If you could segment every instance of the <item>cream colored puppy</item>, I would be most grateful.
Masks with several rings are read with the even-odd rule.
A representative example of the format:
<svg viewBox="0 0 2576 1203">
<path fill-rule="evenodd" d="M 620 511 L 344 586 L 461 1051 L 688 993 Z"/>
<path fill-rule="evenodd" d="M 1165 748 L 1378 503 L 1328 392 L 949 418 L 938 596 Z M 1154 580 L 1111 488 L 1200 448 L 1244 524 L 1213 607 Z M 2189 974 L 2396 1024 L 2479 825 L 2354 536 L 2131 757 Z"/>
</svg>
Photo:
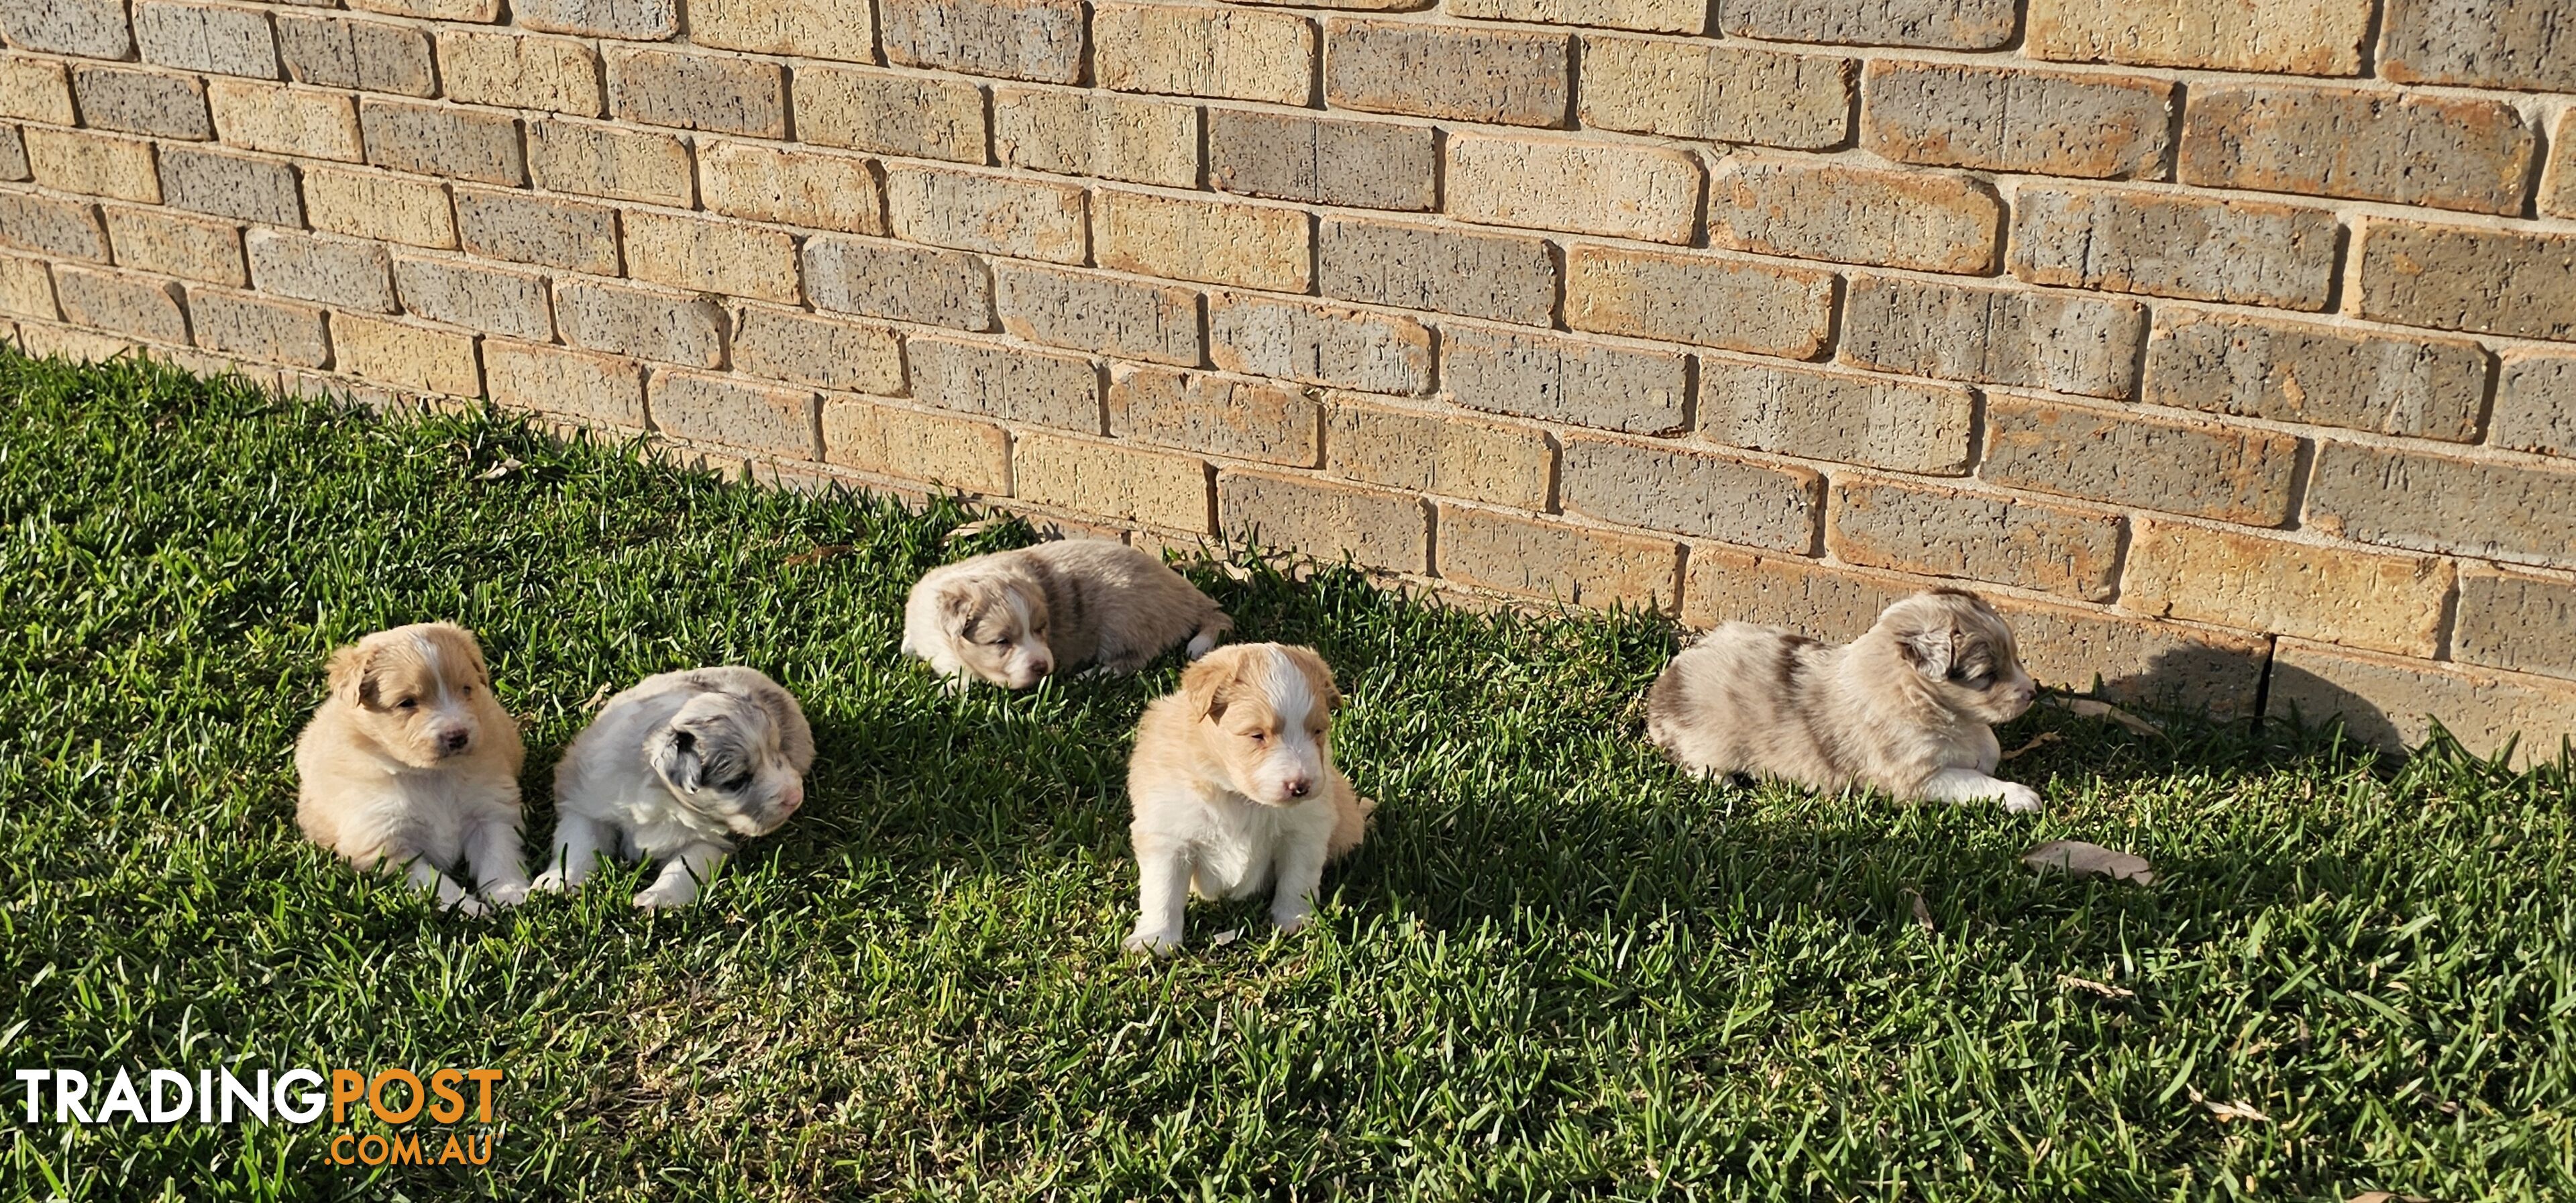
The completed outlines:
<svg viewBox="0 0 2576 1203">
<path fill-rule="evenodd" d="M 757 670 L 739 666 L 696 669 L 655 675 L 611 699 L 558 763 L 556 777 L 557 827 L 550 866 L 534 883 L 535 890 L 575 888 L 592 872 L 600 853 L 651 860 L 662 866 L 653 883 L 634 897 L 633 905 L 648 909 L 688 905 L 734 847 L 734 838 L 764 835 L 784 824 L 803 804 L 802 778 L 816 755 L 810 728 L 794 696 Z"/>
<path fill-rule="evenodd" d="M 1217 604 L 1148 552 L 1106 539 L 1072 539 L 979 556 L 931 570 L 915 585 L 908 598 L 903 648 L 961 687 L 973 676 L 1010 689 L 1028 688 L 1056 669 L 1096 661 L 1108 672 L 1133 673 L 1185 638 L 1190 659 L 1205 655 L 1233 625 Z"/>
<path fill-rule="evenodd" d="M 403 869 L 411 882 L 463 913 L 480 914 L 486 908 L 452 876 L 469 863 L 486 899 L 499 906 L 521 902 L 529 885 L 520 845 L 521 809 L 518 777 L 525 753 L 515 722 L 494 696 L 484 655 L 470 631 L 441 621 L 373 633 L 334 654 L 328 666 L 329 693 L 299 738 L 295 756 L 299 775 L 298 823 L 306 836 L 362 868 Z"/>
<path fill-rule="evenodd" d="M 1713 773 L 1745 772 L 1831 790 L 1859 783 L 1906 798 L 1960 802 L 1995 799 L 2014 812 L 2036 811 L 2043 799 L 2033 788 L 1991 777 L 2001 752 L 1991 726 L 2019 716 L 2034 701 L 2036 687 L 2019 663 L 2013 634 L 1990 604 L 1968 592 L 1939 588 L 1890 605 L 1868 632 L 1849 645 L 1833 646 L 1779 628 L 1727 622 L 1675 657 L 1649 692 L 1649 737 L 1685 766 Z"/>
<path fill-rule="evenodd" d="M 1187 896 L 1239 899 L 1272 889 L 1271 919 L 1282 931 L 1296 931 L 1309 921 L 1324 865 L 1360 846 L 1374 802 L 1360 798 L 1332 762 L 1329 719 L 1341 700 L 1328 665 L 1310 648 L 1264 643 L 1217 649 L 1184 672 L 1181 691 L 1151 702 L 1141 719 L 1130 769 L 1131 836 L 1140 871 L 1140 917 L 1124 948 L 1161 954 L 1181 946 Z"/>
</svg>

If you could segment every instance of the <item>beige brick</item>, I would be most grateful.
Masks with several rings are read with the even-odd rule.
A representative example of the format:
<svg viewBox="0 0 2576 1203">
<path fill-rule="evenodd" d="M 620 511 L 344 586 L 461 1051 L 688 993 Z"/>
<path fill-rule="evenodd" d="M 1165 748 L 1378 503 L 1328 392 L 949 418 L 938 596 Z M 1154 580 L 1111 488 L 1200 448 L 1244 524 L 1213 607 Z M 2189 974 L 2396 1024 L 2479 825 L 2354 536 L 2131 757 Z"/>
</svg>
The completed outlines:
<svg viewBox="0 0 2576 1203">
<path fill-rule="evenodd" d="M 973 75 L 1069 84 L 1081 80 L 1085 45 L 1085 11 L 1079 0 L 885 0 L 884 46 L 888 60 L 896 64 L 950 70 Z M 863 40 L 856 59 L 870 58 Z"/>
<path fill-rule="evenodd" d="M 109 59 L 125 59 L 133 47 L 124 5 L 117 0 L 49 0 L 39 3 L 20 0 L 0 6 L 0 31 L 14 49 Z"/>
<path fill-rule="evenodd" d="M 1315 467 L 1320 460 L 1321 404 L 1305 390 L 1271 381 L 1136 365 L 1114 364 L 1105 401 L 1108 431 L 1119 438 L 1293 467 Z"/>
<path fill-rule="evenodd" d="M 1410 491 L 1458 497 L 1528 510 L 1550 509 L 1556 450 L 1541 428 L 1485 420 L 1434 407 L 1394 404 L 1357 394 L 1328 394 L 1326 450 L 1330 472 L 1358 481 Z"/>
<path fill-rule="evenodd" d="M 0 314 L 51 322 L 59 318 L 49 272 L 45 260 L 0 254 Z"/>
<path fill-rule="evenodd" d="M 94 206 L 13 192 L 0 192 L 0 243 L 58 259 L 78 259 L 104 263 L 111 257 L 108 241 Z"/>
<path fill-rule="evenodd" d="M 1986 449 L 1979 475 L 1991 483 L 2257 526 L 2276 526 L 2288 520 L 2300 441 L 2288 434 L 2132 416 L 2104 408 L 2001 395 L 1988 397 L 1985 413 Z"/>
<path fill-rule="evenodd" d="M 784 138 L 787 132 L 785 78 L 776 64 L 751 59 L 653 49 L 613 47 L 607 53 L 608 92 L 612 114 L 625 121 L 768 138 Z"/>
<path fill-rule="evenodd" d="M 1602 606 L 1620 603 L 1670 610 L 1678 601 L 1678 545 L 1670 540 L 1595 529 L 1442 503 L 1438 508 L 1437 570 L 1440 576 L 1458 584 L 1552 599 L 1573 605 Z"/>
<path fill-rule="evenodd" d="M 2173 82 L 2143 77 L 2083 74 L 1881 59 L 1870 62 L 1865 76 L 1860 144 L 1879 155 L 1908 163 L 2097 178 L 2154 178 L 2162 174 L 2171 117 L 2181 104 Z"/>
<path fill-rule="evenodd" d="M 1687 363 L 1684 355 L 1535 332 L 1451 323 L 1442 327 L 1440 373 L 1444 389 L 1460 404 L 1477 409 L 1642 434 L 1677 433 L 1686 423 Z"/>
<path fill-rule="evenodd" d="M 1053 269 L 1013 263 L 996 263 L 994 270 L 995 298 L 1003 328 L 1014 336 L 1034 342 L 1091 351 L 1111 356 L 1193 367 L 1202 361 L 1198 293 L 1193 289 L 1085 272 Z"/>
<path fill-rule="evenodd" d="M 797 251 L 792 236 L 784 232 L 737 222 L 631 209 L 621 216 L 628 273 L 638 280 L 681 288 L 796 304 L 802 297 L 797 271 Z"/>
<path fill-rule="evenodd" d="M 2012 0 L 1730 0 L 1719 13 L 1723 30 L 1728 36 L 1815 43 L 1912 46 L 1969 50 L 1996 49 L 2009 42 L 2015 27 L 2016 6 Z"/>
<path fill-rule="evenodd" d="M 275 40 L 265 12 L 255 8 L 136 0 L 131 9 L 134 39 L 144 61 L 185 70 L 269 79 L 280 77 Z"/>
<path fill-rule="evenodd" d="M 240 287 L 247 282 L 239 228 L 228 222 L 186 216 L 163 209 L 141 209 L 111 206 L 104 208 L 105 223 L 118 265 L 199 281 Z"/>
<path fill-rule="evenodd" d="M 591 123 L 541 119 L 527 123 L 529 165 L 535 184 L 548 190 L 661 204 L 685 209 L 696 205 L 689 145 L 673 136 Z"/>
<path fill-rule="evenodd" d="M 489 23 L 499 20 L 500 0 L 348 0 L 349 7 L 363 11 L 435 20 Z"/>
<path fill-rule="evenodd" d="M 383 244 L 253 227 L 245 238 L 251 278 L 259 291 L 315 302 L 336 309 L 390 314 L 395 307 L 388 252 Z"/>
<path fill-rule="evenodd" d="M 2179 170 L 2183 183 L 2383 201 L 2503 215 L 2519 214 L 2537 140 L 2516 109 L 2502 101 L 2428 96 L 2341 88 L 2241 86 L 2195 90 L 2184 127 Z"/>
<path fill-rule="evenodd" d="M 153 204 L 162 198 L 149 141 L 78 131 L 29 128 L 24 131 L 26 152 L 35 180 L 46 187 L 72 193 Z"/>
<path fill-rule="evenodd" d="M 699 45 L 750 52 L 857 62 L 874 62 L 875 28 L 872 9 L 867 0 L 687 0 L 690 40 Z"/>
<path fill-rule="evenodd" d="M 394 388 L 459 397 L 478 397 L 483 393 L 474 340 L 470 335 L 417 324 L 339 313 L 329 319 L 339 369 Z"/>
<path fill-rule="evenodd" d="M 72 94 L 64 64 L 41 60 L 10 57 L 0 59 L 0 117 L 67 125 L 75 123 Z M 99 69 L 83 67 L 84 72 Z"/>
<path fill-rule="evenodd" d="M 2550 137 L 2551 159 L 2542 184 L 2538 205 L 2540 211 L 2555 216 L 2576 218 L 2576 107 L 2562 112 Z"/>
<path fill-rule="evenodd" d="M 281 161 L 211 150 L 163 144 L 157 159 L 164 202 L 176 208 L 289 227 L 304 225 L 301 196 L 295 170 Z"/>
<path fill-rule="evenodd" d="M 1768 158 L 1739 154 L 1722 161 L 1711 181 L 1708 222 L 1711 245 L 1777 255 L 1885 265 L 1955 273 L 1983 273 L 1991 270 L 2003 205 L 1985 183 L 1963 176 L 1854 167 L 1828 162 Z"/>
<path fill-rule="evenodd" d="M 1096 257 L 1100 266 L 1161 277 L 1299 293 L 1309 291 L 1312 259 L 1311 221 L 1305 212 L 1286 208 L 1168 196 L 1105 188 L 1098 191 L 1095 217 Z"/>
<path fill-rule="evenodd" d="M 631 357 L 705 368 L 720 367 L 724 361 L 724 314 L 710 299 L 590 281 L 562 280 L 556 283 L 555 314 L 565 341 L 577 346 Z"/>
<path fill-rule="evenodd" d="M 1579 112 L 1585 126 L 1691 139 L 1821 150 L 1842 144 L 1847 131 L 1853 73 L 1851 60 L 1830 56 L 1789 54 L 1759 49 L 1586 34 L 1584 38 Z"/>
<path fill-rule="evenodd" d="M 190 344 L 180 285 L 162 280 L 60 264 L 54 270 L 54 289 L 65 320 L 73 324 L 160 343 L 184 346 Z"/>
<path fill-rule="evenodd" d="M 760 385 L 720 376 L 678 371 L 654 372 L 648 383 L 649 410 L 657 430 L 666 436 L 721 444 L 757 452 L 810 460 L 821 459 L 816 395 L 809 391 Z"/>
<path fill-rule="evenodd" d="M 1211 107 L 1207 115 L 1210 184 L 1218 190 L 1288 200 L 1380 209 L 1429 210 L 1437 205 L 1438 151 L 1433 127 L 1385 121 L 1327 118 Z"/>
<path fill-rule="evenodd" d="M 1002 427 L 983 422 L 881 404 L 869 399 L 826 396 L 820 422 L 827 461 L 869 473 L 922 481 L 971 494 L 1007 496 L 1011 493 L 1009 436 Z"/>
<path fill-rule="evenodd" d="M 1320 560 L 1337 561 L 1344 556 L 1363 566 L 1410 573 L 1427 572 L 1429 515 L 1423 502 L 1416 498 L 1341 485 L 1312 477 L 1226 468 L 1219 473 L 1216 487 L 1219 530 L 1224 534 L 1251 539 L 1262 545 L 1288 549 Z"/>
<path fill-rule="evenodd" d="M 1329 297 L 1542 326 L 1552 324 L 1559 272 L 1549 245 L 1540 239 L 1329 215 L 1322 217 L 1318 237 L 1318 291 Z"/>
<path fill-rule="evenodd" d="M 851 68 L 800 68 L 794 81 L 797 134 L 801 142 L 979 164 L 985 161 L 986 121 L 983 94 L 968 82 Z"/>
<path fill-rule="evenodd" d="M 699 158 L 707 209 L 730 216 L 852 233 L 885 234 L 881 188 L 867 160 L 851 156 L 808 152 L 720 140 L 703 146 Z"/>
<path fill-rule="evenodd" d="M 2306 528 L 2364 543 L 2576 568 L 2576 508 L 2567 503 L 2576 496 L 2576 466 L 2530 466 L 2517 462 L 2427 454 L 2405 449 L 2321 441 L 2306 502 Z"/>
<path fill-rule="evenodd" d="M 455 196 L 457 227 L 464 250 L 477 256 L 540 264 L 603 275 L 619 275 L 621 262 L 615 213 L 604 207 L 518 193 L 460 189 Z"/>
<path fill-rule="evenodd" d="M 1564 510 L 1612 523 L 1717 539 L 1740 545 L 1801 553 L 1813 546 L 1822 502 L 1823 477 L 1809 469 L 1761 464 L 1673 445 L 1569 434 L 1561 438 L 1559 492 Z"/>
<path fill-rule="evenodd" d="M 190 325 L 198 345 L 208 350 L 273 363 L 319 368 L 331 363 L 323 309 L 220 289 L 197 287 L 189 289 L 187 297 Z"/>
<path fill-rule="evenodd" d="M 59 359 L 69 362 L 102 362 L 121 355 L 132 355 L 138 351 L 155 352 L 156 348 L 138 348 L 131 340 L 121 336 L 103 335 L 62 326 L 23 322 L 15 326 L 16 341 L 24 353 L 30 357 Z"/>
<path fill-rule="evenodd" d="M 2359 312 L 2361 316 L 2411 325 L 2567 341 L 2576 339 L 2576 235 L 2440 226 L 2370 218 L 2359 235 Z"/>
<path fill-rule="evenodd" d="M 820 236 L 806 240 L 802 259 L 807 289 L 817 308 L 969 330 L 989 330 L 993 324 L 992 289 L 988 270 L 977 256 L 864 239 Z"/>
<path fill-rule="evenodd" d="M 1407 21 L 1385 21 L 1338 17 L 1327 20 L 1326 95 L 1331 108 L 1552 128 L 1565 125 L 1571 90 L 1570 37 L 1560 34 L 1497 30 Z"/>
<path fill-rule="evenodd" d="M 2111 598 L 2119 559 L 2123 521 L 2117 514 L 1986 493 L 1837 475 L 1828 492 L 1826 545 L 1837 557 L 1852 563 L 1923 575 L 1966 578 L 2097 601 Z"/>
<path fill-rule="evenodd" d="M 588 44 L 575 39 L 467 29 L 439 30 L 438 58 L 448 97 L 456 101 L 595 117 L 603 113 L 605 97 L 598 57 Z"/>
<path fill-rule="evenodd" d="M 396 258 L 393 267 L 398 295 L 405 310 L 414 316 L 525 341 L 551 341 L 554 331 L 545 279 L 539 276 L 452 259 L 404 258 Z"/>
<path fill-rule="evenodd" d="M 1690 0 L 1453 0 L 1449 10 L 1454 15 L 1471 18 L 1591 26 L 1684 34 L 1700 34 L 1707 24 L 1707 6 Z"/>
<path fill-rule="evenodd" d="M 211 140 L 215 133 L 202 82 L 193 77 L 122 68 L 82 66 L 72 76 L 86 124 L 98 128 L 193 141 Z M 67 108 L 58 118 L 46 118 L 66 125 L 72 121 Z M 6 75 L 0 73 L 0 87 L 5 87 Z"/>
<path fill-rule="evenodd" d="M 279 13 L 276 20 L 278 46 L 289 78 L 298 83 L 424 97 L 437 93 L 438 83 L 429 36 L 422 29 L 385 22 Z"/>
<path fill-rule="evenodd" d="M 1104 429 L 1099 374 L 1093 361 L 1085 357 L 998 344 L 916 336 L 906 341 L 914 398 L 932 407 L 1095 434 Z"/>
<path fill-rule="evenodd" d="M 1134 521 L 1174 531 L 1203 532 L 1211 531 L 1211 501 L 1207 464 L 1194 457 L 1033 432 L 1015 439 L 1013 473 L 1018 498 L 1120 521 Z"/>
<path fill-rule="evenodd" d="M 373 165 L 416 174 L 443 176 L 512 187 L 527 182 L 518 123 L 507 115 L 452 106 L 383 101 L 367 97 L 359 108 L 367 160 Z"/>
<path fill-rule="evenodd" d="M 1693 252 L 1665 253 L 1581 244 L 1566 248 L 1565 320 L 1572 329 L 1674 341 L 1804 359 L 1821 353 L 1831 329 L 1836 279 L 1830 272 L 1800 269 L 1756 260 Z"/>
<path fill-rule="evenodd" d="M 1705 438 L 1728 446 L 1933 475 L 1958 476 L 1967 472 L 1974 399 L 1968 387 L 1944 383 L 1907 381 L 1838 370 L 1751 363 L 1704 356 L 1699 365 L 1698 429 Z"/>
<path fill-rule="evenodd" d="M 2361 653 L 2343 652 L 2286 639 L 2277 650 L 2266 709 L 2268 717 L 2286 719 L 2294 714 L 2313 725 L 2339 715 L 2347 735 L 2390 748 L 2416 747 L 2429 737 L 2433 717 L 2472 754 L 2486 756 L 2514 743 L 2513 764 L 2520 769 L 2557 761 L 2564 738 L 2576 730 L 2576 687 L 2547 678 Z"/>
<path fill-rule="evenodd" d="M 2576 16 L 2566 0 L 2540 0 L 2480 6 L 2410 0 L 2387 0 L 2379 66 L 2385 77 L 2405 83 L 2442 83 L 2566 92 L 2576 89 Z"/>
<path fill-rule="evenodd" d="M 2576 355 L 2518 351 L 2506 353 L 2499 377 L 2489 439 L 2496 446 L 2560 456 L 2576 456 Z"/>
<path fill-rule="evenodd" d="M 2473 565 L 2460 572 L 2456 624 L 2453 636 L 2453 658 L 2463 662 L 2576 679 L 2576 581 L 2504 572 Z"/>
<path fill-rule="evenodd" d="M 352 162 L 362 159 L 362 141 L 354 107 L 348 95 L 288 86 L 232 80 L 209 81 L 207 93 L 214 123 L 222 142 L 256 151 Z"/>
<path fill-rule="evenodd" d="M 306 210 L 315 230 L 435 248 L 457 247 L 457 228 L 446 185 L 379 173 L 315 167 L 303 172 Z"/>
<path fill-rule="evenodd" d="M 2149 336 L 2142 399 L 2154 404 L 2455 441 L 2474 441 L 2487 378 L 2488 355 L 2469 340 L 2403 337 L 2315 324 L 2158 306 Z"/>
<path fill-rule="evenodd" d="M 2118 0 L 2031 0 L 2023 53 L 2039 59 L 2186 67 L 2308 75 L 2350 75 L 2359 73 L 2370 34 L 2372 0 L 2177 0 L 2148 8 Z"/>
<path fill-rule="evenodd" d="M 1061 263 L 1083 263 L 1088 257 L 1084 191 L 1080 186 L 990 174 L 917 167 L 890 167 L 884 176 L 890 227 L 898 238 L 923 244 Z"/>
<path fill-rule="evenodd" d="M 992 100 L 993 150 L 1002 164 L 1048 172 L 1186 188 L 1197 186 L 1199 114 L 1194 106 L 1101 93 L 1007 86 L 995 88 Z"/>
<path fill-rule="evenodd" d="M 1248 294 L 1212 293 L 1209 306 L 1209 353 L 1217 367 L 1230 371 L 1389 394 L 1427 393 L 1432 383 L 1433 343 L 1428 329 L 1412 319 L 1335 306 Z"/>
<path fill-rule="evenodd" d="M 2008 384 L 2108 398 L 2128 397 L 2135 382 L 2134 363 L 2144 331 L 2144 310 L 2134 302 L 1882 277 L 1860 277 L 1849 282 L 1839 360 L 1858 367 L 1971 382 Z"/>
<path fill-rule="evenodd" d="M 892 328 L 814 316 L 803 311 L 746 305 L 737 310 L 733 343 L 733 366 L 743 373 L 820 388 L 886 394 L 902 392 L 904 379 L 900 340 Z"/>
<path fill-rule="evenodd" d="M 1112 90 L 1253 100 L 1301 106 L 1311 103 L 1318 39 L 1314 25 L 1300 15 L 1215 7 L 1211 5 L 1101 3 L 1093 9 L 1094 69 L 1099 85 Z"/>
<path fill-rule="evenodd" d="M 672 37 L 678 30 L 677 0 L 514 0 L 512 11 L 519 24 L 542 32 L 655 42 Z"/>
<path fill-rule="evenodd" d="M 555 347 L 530 345 L 499 339 L 485 339 L 482 347 L 488 395 L 498 404 L 517 410 L 553 413 L 638 431 L 646 426 L 642 367 L 630 360 Z"/>
<path fill-rule="evenodd" d="M 1501 137 L 1461 132 L 1449 136 L 1446 187 L 1448 213 L 1466 221 L 1577 232 L 1673 243 L 1689 243 L 1696 223 L 1703 175 L 1698 160 L 1684 152 L 1660 147 Z"/>
</svg>

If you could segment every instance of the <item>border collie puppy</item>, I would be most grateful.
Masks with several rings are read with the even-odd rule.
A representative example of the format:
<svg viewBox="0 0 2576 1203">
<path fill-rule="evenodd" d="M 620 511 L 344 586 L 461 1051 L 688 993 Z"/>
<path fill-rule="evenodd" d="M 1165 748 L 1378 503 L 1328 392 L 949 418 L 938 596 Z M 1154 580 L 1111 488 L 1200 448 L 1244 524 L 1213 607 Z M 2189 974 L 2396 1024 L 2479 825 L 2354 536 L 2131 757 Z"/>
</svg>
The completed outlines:
<svg viewBox="0 0 2576 1203">
<path fill-rule="evenodd" d="M 1133 673 L 1185 638 L 1190 659 L 1204 656 L 1233 625 L 1217 604 L 1149 552 L 1106 539 L 1072 539 L 978 556 L 932 570 L 915 585 L 907 602 L 903 651 L 926 661 L 959 688 L 975 677 L 1013 690 L 1028 688 L 1055 670 L 1095 661 L 1108 672 Z"/>
</svg>

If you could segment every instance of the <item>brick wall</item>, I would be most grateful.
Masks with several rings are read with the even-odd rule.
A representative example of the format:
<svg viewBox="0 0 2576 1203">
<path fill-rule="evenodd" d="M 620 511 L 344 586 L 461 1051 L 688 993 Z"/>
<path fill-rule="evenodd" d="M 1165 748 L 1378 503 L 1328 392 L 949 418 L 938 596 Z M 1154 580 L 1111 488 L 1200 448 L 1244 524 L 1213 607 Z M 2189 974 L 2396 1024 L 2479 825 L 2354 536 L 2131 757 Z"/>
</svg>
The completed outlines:
<svg viewBox="0 0 2576 1203">
<path fill-rule="evenodd" d="M 2248 712 L 2344 710 L 2369 735 L 2414 737 L 2429 710 L 2477 743 L 2576 731 L 2576 0 L 1311 0 L 1310 5 L 1049 0 L 518 0 L 346 0 L 348 7 L 162 0 L 0 0 L 0 310 L 30 350 L 92 356 L 139 344 L 184 364 L 375 397 L 465 396 L 660 439 L 764 479 L 972 493 L 1048 518 L 1173 540 L 1233 530 L 1456 590 L 1663 607 L 1696 624 L 1741 615 L 1849 635 L 1890 596 L 1940 578 L 1984 587 L 2014 615 L 2043 678 Z"/>
</svg>

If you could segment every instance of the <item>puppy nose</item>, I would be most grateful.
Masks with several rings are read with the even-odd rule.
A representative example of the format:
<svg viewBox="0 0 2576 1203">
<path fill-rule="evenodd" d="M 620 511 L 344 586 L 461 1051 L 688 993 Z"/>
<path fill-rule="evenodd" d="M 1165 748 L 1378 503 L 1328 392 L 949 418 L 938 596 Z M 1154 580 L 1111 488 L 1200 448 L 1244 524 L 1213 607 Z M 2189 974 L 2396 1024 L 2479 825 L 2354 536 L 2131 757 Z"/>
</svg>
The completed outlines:
<svg viewBox="0 0 2576 1203">
<path fill-rule="evenodd" d="M 469 740 L 469 734 L 462 730 L 453 730 L 443 733 L 439 738 L 439 745 L 443 751 L 453 752 L 464 749 Z"/>
<path fill-rule="evenodd" d="M 1031 668 L 1035 675 L 1041 676 L 1051 673 L 1053 666 L 1051 660 L 1037 660 L 1032 662 Z"/>
<path fill-rule="evenodd" d="M 791 813 L 801 808 L 804 798 L 804 794 L 800 781 L 789 784 L 781 794 L 781 811 Z"/>
<path fill-rule="evenodd" d="M 1290 778 L 1284 783 L 1287 793 L 1292 797 L 1301 798 L 1307 796 L 1312 786 L 1311 780 L 1304 777 Z"/>
</svg>

